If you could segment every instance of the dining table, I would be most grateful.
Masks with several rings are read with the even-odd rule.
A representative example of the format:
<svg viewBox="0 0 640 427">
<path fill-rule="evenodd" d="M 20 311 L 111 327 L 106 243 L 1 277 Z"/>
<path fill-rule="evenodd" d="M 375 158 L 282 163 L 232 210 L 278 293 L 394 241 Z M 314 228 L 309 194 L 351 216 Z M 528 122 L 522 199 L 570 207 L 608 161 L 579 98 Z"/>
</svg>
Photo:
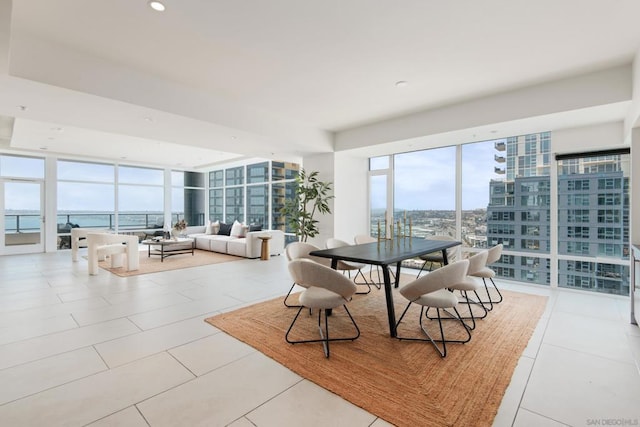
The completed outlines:
<svg viewBox="0 0 640 427">
<path fill-rule="evenodd" d="M 391 337 L 396 337 L 396 321 L 393 297 L 393 287 L 398 287 L 399 283 L 401 265 L 402 261 L 430 253 L 442 251 L 444 264 L 448 264 L 447 249 L 461 244 L 461 241 L 450 241 L 436 240 L 413 237 L 401 237 L 394 239 L 383 239 L 375 242 L 346 246 L 330 249 L 317 250 L 310 252 L 310 255 L 331 259 L 331 267 L 336 270 L 339 260 L 381 266 L 383 274 L 386 303 L 390 333 Z M 389 268 L 396 264 L 395 280 L 392 284 Z"/>
</svg>

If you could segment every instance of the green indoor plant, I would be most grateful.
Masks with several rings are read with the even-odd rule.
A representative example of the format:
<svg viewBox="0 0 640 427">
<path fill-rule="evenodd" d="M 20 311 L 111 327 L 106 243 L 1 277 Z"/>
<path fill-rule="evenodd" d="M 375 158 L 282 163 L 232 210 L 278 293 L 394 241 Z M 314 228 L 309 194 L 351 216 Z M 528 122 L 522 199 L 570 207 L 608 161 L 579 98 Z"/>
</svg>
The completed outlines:
<svg viewBox="0 0 640 427">
<path fill-rule="evenodd" d="M 329 202 L 334 196 L 330 193 L 332 189 L 332 183 L 318 180 L 316 171 L 307 174 L 306 170 L 302 169 L 295 179 L 294 190 L 294 197 L 287 200 L 281 212 L 285 217 L 290 230 L 293 231 L 301 242 L 306 242 L 308 238 L 316 236 L 319 232 L 317 225 L 318 221 L 314 219 L 316 214 L 331 214 Z"/>
</svg>

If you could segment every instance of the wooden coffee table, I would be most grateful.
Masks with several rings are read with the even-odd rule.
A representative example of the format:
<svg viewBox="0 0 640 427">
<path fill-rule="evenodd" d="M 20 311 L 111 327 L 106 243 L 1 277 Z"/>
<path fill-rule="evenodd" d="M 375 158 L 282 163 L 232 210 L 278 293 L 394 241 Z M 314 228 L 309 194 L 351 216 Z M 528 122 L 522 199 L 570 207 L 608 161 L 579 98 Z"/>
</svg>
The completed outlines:
<svg viewBox="0 0 640 427">
<path fill-rule="evenodd" d="M 155 255 L 159 255 L 162 263 L 165 258 L 175 255 L 191 253 L 193 257 L 195 246 L 195 240 L 187 238 L 179 238 L 175 240 L 171 239 L 165 239 L 157 240 L 151 239 L 143 240 L 141 243 L 148 246 L 148 257 Z M 151 247 L 155 245 L 155 249 Z"/>
</svg>

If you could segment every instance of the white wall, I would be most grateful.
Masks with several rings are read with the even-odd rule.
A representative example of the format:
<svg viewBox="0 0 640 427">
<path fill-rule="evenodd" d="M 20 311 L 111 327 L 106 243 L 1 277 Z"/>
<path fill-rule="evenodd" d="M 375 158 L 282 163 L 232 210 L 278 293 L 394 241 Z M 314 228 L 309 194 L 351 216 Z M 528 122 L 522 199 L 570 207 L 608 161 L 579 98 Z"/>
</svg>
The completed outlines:
<svg viewBox="0 0 640 427">
<path fill-rule="evenodd" d="M 356 157 L 343 153 L 336 153 L 334 177 L 335 186 L 334 217 L 335 221 L 334 226 L 335 237 L 353 244 L 355 234 L 369 234 L 368 225 L 368 166 L 368 159 L 363 157 Z"/>
<path fill-rule="evenodd" d="M 564 154 L 607 149 L 612 148 L 618 148 L 624 146 L 624 130 L 623 121 L 618 122 L 569 129 L 557 130 L 552 132 L 552 149 L 555 154 Z"/>
</svg>

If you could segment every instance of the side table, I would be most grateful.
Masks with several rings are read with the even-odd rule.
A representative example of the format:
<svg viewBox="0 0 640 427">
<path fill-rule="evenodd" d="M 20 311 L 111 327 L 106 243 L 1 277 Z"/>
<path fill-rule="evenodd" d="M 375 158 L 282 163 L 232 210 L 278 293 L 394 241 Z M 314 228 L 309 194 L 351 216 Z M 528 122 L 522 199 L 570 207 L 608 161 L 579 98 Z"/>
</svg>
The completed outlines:
<svg viewBox="0 0 640 427">
<path fill-rule="evenodd" d="M 270 255 L 269 240 L 273 237 L 270 235 L 267 234 L 263 235 L 259 235 L 258 238 L 262 240 L 261 247 L 261 260 L 268 260 L 270 259 Z"/>
</svg>

